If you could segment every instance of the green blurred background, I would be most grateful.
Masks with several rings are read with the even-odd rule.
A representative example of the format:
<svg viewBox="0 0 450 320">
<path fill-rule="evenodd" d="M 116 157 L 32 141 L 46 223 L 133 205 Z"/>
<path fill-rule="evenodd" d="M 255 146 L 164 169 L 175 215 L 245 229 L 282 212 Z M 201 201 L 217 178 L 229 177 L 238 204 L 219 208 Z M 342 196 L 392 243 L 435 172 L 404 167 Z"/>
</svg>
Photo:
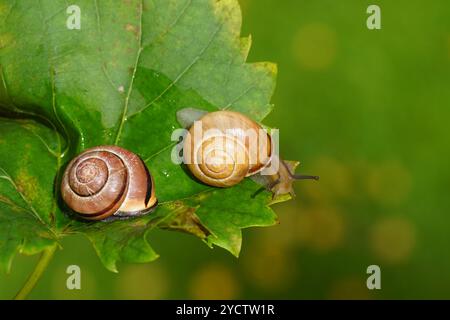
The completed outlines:
<svg viewBox="0 0 450 320">
<path fill-rule="evenodd" d="M 272 298 L 300 299 L 309 298 L 325 299 L 344 298 L 376 299 L 407 298 L 450 298 L 450 198 L 448 194 L 450 182 L 450 3 L 446 0 L 420 1 L 307 0 L 242 0 L 243 20 L 243 35 L 253 34 L 253 46 L 249 61 L 269 60 L 278 63 L 278 84 L 273 100 L 276 108 L 265 123 L 280 128 L 282 153 L 286 159 L 299 159 L 303 163 L 299 171 L 321 175 L 321 182 L 304 181 L 296 184 L 297 199 L 274 207 L 280 217 L 281 225 L 272 228 L 245 230 L 241 256 L 238 260 L 220 248 L 212 250 L 191 236 L 165 231 L 154 232 L 149 240 L 162 257 L 156 262 L 144 265 L 121 265 L 119 274 L 110 273 L 101 264 L 87 240 L 81 237 L 64 240 L 64 250 L 59 252 L 30 298 L 63 299 Z M 37 258 L 18 255 L 14 262 L 12 274 L 0 276 L 0 298 L 11 298 L 33 268 Z M 80 265 L 82 273 L 82 291 L 68 291 L 65 286 L 67 265 Z M 382 290 L 369 291 L 366 287 L 366 268 L 373 264 L 381 266 Z M 382 12 L 382 30 L 366 29 L 366 9 L 371 4 L 380 5 Z"/>
</svg>

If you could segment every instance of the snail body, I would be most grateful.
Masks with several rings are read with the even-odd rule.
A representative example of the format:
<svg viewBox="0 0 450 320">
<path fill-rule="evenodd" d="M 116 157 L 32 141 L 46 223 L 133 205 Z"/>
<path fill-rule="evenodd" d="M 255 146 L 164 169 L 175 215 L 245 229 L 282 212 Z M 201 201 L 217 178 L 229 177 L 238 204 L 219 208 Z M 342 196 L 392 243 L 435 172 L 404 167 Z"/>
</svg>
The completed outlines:
<svg viewBox="0 0 450 320">
<path fill-rule="evenodd" d="M 80 217 L 87 220 L 102 220 L 112 216 L 121 217 L 126 217 L 142 215 L 152 210 L 157 204 L 153 180 L 144 162 L 134 153 L 116 146 L 100 146 L 86 150 L 70 162 L 62 178 L 61 191 L 62 198 L 69 207 Z"/>
<path fill-rule="evenodd" d="M 189 129 L 189 133 L 186 137 L 183 148 L 184 162 L 192 174 L 199 180 L 209 185 L 219 187 L 229 187 L 241 182 L 244 178 L 258 173 L 270 162 L 271 154 L 271 139 L 259 124 L 239 113 L 231 111 L 219 111 L 205 114 Z"/>
<path fill-rule="evenodd" d="M 274 197 L 288 193 L 294 195 L 292 184 L 294 180 L 305 179 L 318 179 L 318 177 L 292 174 L 299 162 L 289 161 L 284 161 L 275 153 L 271 135 L 259 124 L 241 113 L 232 111 L 219 111 L 208 113 L 201 110 L 188 108 L 180 110 L 177 114 L 178 122 L 189 130 L 183 141 L 183 160 L 189 170 L 197 179 L 206 184 L 217 187 L 230 187 L 236 185 L 246 177 L 251 177 L 255 181 L 273 192 Z M 277 168 L 274 172 L 273 167 Z"/>
</svg>

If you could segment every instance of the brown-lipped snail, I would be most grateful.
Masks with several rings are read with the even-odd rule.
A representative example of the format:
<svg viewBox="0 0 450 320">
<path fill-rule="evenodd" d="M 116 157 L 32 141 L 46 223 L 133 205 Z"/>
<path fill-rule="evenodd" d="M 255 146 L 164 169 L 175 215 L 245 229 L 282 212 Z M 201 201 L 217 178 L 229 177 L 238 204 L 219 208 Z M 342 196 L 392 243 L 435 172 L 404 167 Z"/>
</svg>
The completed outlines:
<svg viewBox="0 0 450 320">
<path fill-rule="evenodd" d="M 306 179 L 318 180 L 318 176 L 302 175 L 295 175 L 294 172 L 298 162 L 282 160 L 278 155 L 274 146 L 271 135 L 263 126 L 241 113 L 232 111 L 224 110 L 209 113 L 199 109 L 187 108 L 178 111 L 177 116 L 178 122 L 184 127 L 189 129 L 183 140 L 183 161 L 191 173 L 200 181 L 208 185 L 219 187 L 230 187 L 239 183 L 246 177 L 250 177 L 258 183 L 263 185 L 269 190 L 273 192 L 274 197 L 285 194 L 294 195 L 292 184 L 295 180 Z"/>
<path fill-rule="evenodd" d="M 157 203 L 153 178 L 142 159 L 132 152 L 116 146 L 99 146 L 84 151 L 69 163 L 62 178 L 61 195 L 65 203 L 80 217 L 87 220 L 101 220 L 111 217 L 130 217 L 144 215 L 156 207 Z"/>
</svg>

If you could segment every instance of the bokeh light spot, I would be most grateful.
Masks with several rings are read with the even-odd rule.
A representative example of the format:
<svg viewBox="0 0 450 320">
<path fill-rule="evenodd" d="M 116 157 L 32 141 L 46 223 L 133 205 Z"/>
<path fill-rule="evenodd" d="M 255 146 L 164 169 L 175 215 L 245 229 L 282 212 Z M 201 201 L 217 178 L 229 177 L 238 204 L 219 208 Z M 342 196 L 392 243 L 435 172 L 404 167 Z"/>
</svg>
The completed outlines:
<svg viewBox="0 0 450 320">
<path fill-rule="evenodd" d="M 368 194 L 377 202 L 389 205 L 401 204 L 407 197 L 411 188 L 411 176 L 404 166 L 397 162 L 387 162 L 368 170 L 367 177 L 367 182 Z"/>
<path fill-rule="evenodd" d="M 345 234 L 345 223 L 342 214 L 333 208 L 314 208 L 302 212 L 299 218 L 297 232 L 299 243 L 312 249 L 321 252 L 325 252 L 340 246 L 343 242 Z"/>
<path fill-rule="evenodd" d="M 261 243 L 266 243 L 267 245 L 274 246 L 281 249 L 279 250 L 295 247 L 297 241 L 298 225 L 299 213 L 302 209 L 293 201 L 281 204 L 279 204 L 277 212 L 280 212 L 279 219 L 280 223 L 274 227 L 260 229 L 257 234 L 258 236 L 257 242 Z"/>
<path fill-rule="evenodd" d="M 321 157 L 312 162 L 314 164 L 309 171 L 313 172 L 315 174 L 320 176 L 320 181 L 317 183 L 305 183 L 301 184 L 299 192 L 300 196 L 304 195 L 313 202 L 316 203 L 332 202 L 333 199 L 340 198 L 346 198 L 351 196 L 353 192 L 353 181 L 351 172 L 349 168 L 334 159 L 326 157 Z"/>
<path fill-rule="evenodd" d="M 121 270 L 116 287 L 117 296 L 125 299 L 142 300 L 165 299 L 169 288 L 169 277 L 164 267 L 156 261 L 150 264 L 134 265 L 126 266 Z"/>
<path fill-rule="evenodd" d="M 190 289 L 190 294 L 193 299 L 209 299 L 213 300 L 230 299 L 236 299 L 239 294 L 239 285 L 232 271 L 226 266 L 218 264 L 210 264 L 198 271 L 191 280 Z"/>
<path fill-rule="evenodd" d="M 415 229 L 410 221 L 400 217 L 389 217 L 379 221 L 372 227 L 370 240 L 372 249 L 377 258 L 381 260 L 383 263 L 398 264 L 407 260 L 411 256 L 416 240 Z"/>
<path fill-rule="evenodd" d="M 326 25 L 318 23 L 313 23 L 301 27 L 295 36 L 293 42 L 293 47 L 294 57 L 301 68 L 312 70 L 322 70 L 327 68 L 332 64 L 335 59 L 337 50 L 337 45 L 336 32 Z"/>
<path fill-rule="evenodd" d="M 267 241 L 253 246 L 249 250 L 246 255 L 242 257 L 243 263 L 247 277 L 256 286 L 261 289 L 272 292 L 280 292 L 290 287 L 291 283 L 298 275 L 298 267 L 292 254 L 292 252 L 281 248 Z"/>
<path fill-rule="evenodd" d="M 371 298 L 370 293 L 366 285 L 366 278 L 350 276 L 345 278 L 339 279 L 334 282 L 331 287 L 329 295 L 329 299 L 338 300 L 352 299 L 353 300 L 367 300 Z"/>
</svg>

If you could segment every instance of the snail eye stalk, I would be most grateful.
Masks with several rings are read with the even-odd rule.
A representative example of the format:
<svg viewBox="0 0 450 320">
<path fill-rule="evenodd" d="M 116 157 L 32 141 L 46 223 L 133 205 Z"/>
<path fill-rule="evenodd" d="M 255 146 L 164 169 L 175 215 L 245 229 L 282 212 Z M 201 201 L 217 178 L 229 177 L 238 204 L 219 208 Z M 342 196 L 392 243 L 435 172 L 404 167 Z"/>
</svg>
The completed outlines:
<svg viewBox="0 0 450 320">
<path fill-rule="evenodd" d="M 320 179 L 319 176 L 307 175 L 291 175 L 292 178 L 296 180 L 314 180 L 318 181 Z"/>
</svg>

